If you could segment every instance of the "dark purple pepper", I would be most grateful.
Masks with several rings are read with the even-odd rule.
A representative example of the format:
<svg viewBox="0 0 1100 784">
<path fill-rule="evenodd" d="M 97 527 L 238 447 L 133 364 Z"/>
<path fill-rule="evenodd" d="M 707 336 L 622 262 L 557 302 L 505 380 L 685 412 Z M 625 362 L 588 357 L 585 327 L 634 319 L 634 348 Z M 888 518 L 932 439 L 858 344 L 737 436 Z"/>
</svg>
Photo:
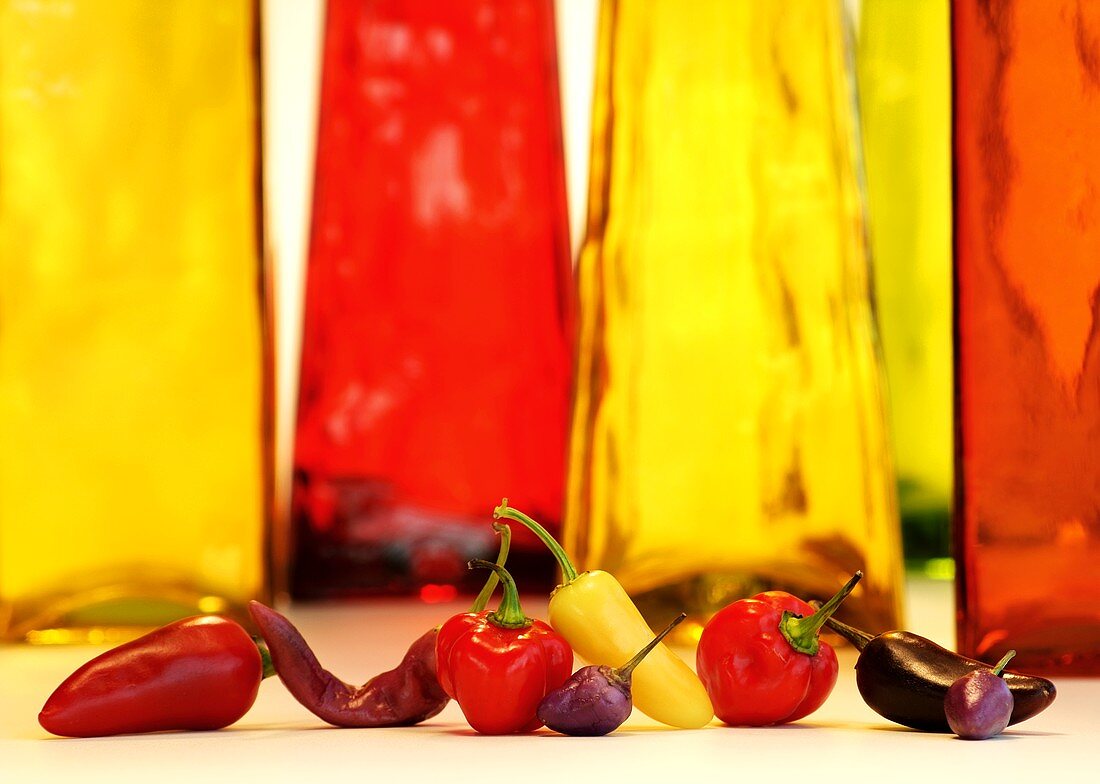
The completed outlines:
<svg viewBox="0 0 1100 784">
<path fill-rule="evenodd" d="M 1014 706 L 1013 696 L 1001 675 L 1006 665 L 1015 654 L 1013 649 L 992 669 L 979 669 L 957 679 L 949 688 L 945 698 L 944 708 L 949 726 L 958 737 L 969 740 L 980 740 L 989 738 L 1001 733 L 1008 725 Z"/>
<path fill-rule="evenodd" d="M 623 666 L 616 668 L 605 665 L 589 665 L 578 670 L 558 689 L 546 695 L 537 709 L 537 717 L 550 729 L 563 734 L 577 736 L 602 736 L 614 731 L 629 717 L 632 710 L 631 678 L 633 670 L 664 637 L 686 618 L 686 613 L 677 618 Z"/>
<path fill-rule="evenodd" d="M 256 601 L 251 601 L 248 608 L 270 651 L 275 670 L 292 695 L 313 714 L 334 726 L 347 727 L 386 727 L 414 725 L 439 713 L 450 701 L 436 677 L 436 640 L 438 629 L 428 631 L 414 642 L 396 668 L 376 676 L 360 687 L 345 683 L 323 667 L 299 631 L 282 614 Z"/>
</svg>

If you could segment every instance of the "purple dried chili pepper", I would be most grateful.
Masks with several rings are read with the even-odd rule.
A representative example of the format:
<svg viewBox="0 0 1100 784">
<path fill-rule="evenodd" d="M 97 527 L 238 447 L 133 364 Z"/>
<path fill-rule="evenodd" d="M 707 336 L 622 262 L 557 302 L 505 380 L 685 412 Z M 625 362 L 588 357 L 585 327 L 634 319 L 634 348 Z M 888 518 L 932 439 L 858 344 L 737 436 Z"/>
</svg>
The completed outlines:
<svg viewBox="0 0 1100 784">
<path fill-rule="evenodd" d="M 322 720 L 339 727 L 382 727 L 414 725 L 437 714 L 450 702 L 438 681 L 436 671 L 436 641 L 438 627 L 428 631 L 412 644 L 396 668 L 376 676 L 360 687 L 347 684 L 322 667 L 305 639 L 286 617 L 255 600 L 248 608 L 268 647 L 275 670 L 286 687 L 301 704 Z M 510 529 L 506 524 L 494 523 L 493 528 L 502 537 L 496 564 L 503 566 L 509 553 Z M 473 604 L 473 611 L 483 610 L 499 580 L 494 571 Z"/>
<path fill-rule="evenodd" d="M 292 695 L 304 706 L 324 721 L 339 727 L 379 727 L 412 725 L 438 714 L 450 700 L 438 684 L 435 663 L 435 642 L 437 629 L 430 630 L 412 644 L 399 665 L 394 669 L 376 676 L 360 687 L 347 684 L 323 668 L 298 630 L 280 613 L 254 600 L 248 607 L 267 644 L 277 673 Z"/>
</svg>

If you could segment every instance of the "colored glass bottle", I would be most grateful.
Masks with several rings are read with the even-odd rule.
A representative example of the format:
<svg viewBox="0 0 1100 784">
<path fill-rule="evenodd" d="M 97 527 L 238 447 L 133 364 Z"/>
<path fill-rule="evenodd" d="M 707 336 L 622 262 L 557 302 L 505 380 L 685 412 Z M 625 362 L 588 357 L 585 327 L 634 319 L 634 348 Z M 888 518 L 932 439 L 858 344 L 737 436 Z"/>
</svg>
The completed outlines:
<svg viewBox="0 0 1100 784">
<path fill-rule="evenodd" d="M 0 6 L 0 637 L 41 642 L 101 640 L 198 612 L 242 613 L 245 601 L 268 595 L 265 542 L 268 501 L 268 378 L 261 270 L 256 40 L 257 20 L 250 0 L 120 0 L 108 3 L 44 1 Z"/>
<path fill-rule="evenodd" d="M 293 489 L 294 562 L 291 591 L 299 597 L 426 591 L 425 596 L 481 583 L 465 566 L 467 559 L 496 552 L 490 512 L 503 496 L 554 526 L 560 520 L 571 367 L 571 279 L 552 3 L 547 0 L 431 3 L 331 0 L 326 21 L 312 228 L 308 267 Z M 541 544 L 518 531 L 510 562 L 516 575 L 537 575 L 548 584 L 554 569 Z"/>
<path fill-rule="evenodd" d="M 580 260 L 580 332 L 565 538 L 581 567 L 612 570 L 655 621 L 674 608 L 691 608 L 698 620 L 729 601 L 762 588 L 786 588 L 805 596 L 826 597 L 857 568 L 865 570 L 867 584 L 850 599 L 848 618 L 880 631 L 899 622 L 901 561 L 893 475 L 887 441 L 869 293 L 854 126 L 840 9 L 831 3 L 694 3 L 622 0 L 602 5 L 587 234 Z"/>
<path fill-rule="evenodd" d="M 1006 2 L 991 4 L 956 2 L 953 12 L 955 97 L 957 352 L 957 518 L 959 646 L 966 653 L 992 662 L 1012 647 L 1018 651 L 1013 666 L 1038 672 L 1100 674 L 1100 574 L 1096 567 L 1100 554 L 1100 148 L 1096 143 L 1100 129 L 1100 6 L 1087 3 Z"/>
<path fill-rule="evenodd" d="M 948 556 L 950 536 L 948 522 L 952 482 L 952 373 L 950 36 L 948 0 L 863 0 L 857 57 L 860 110 L 865 156 L 870 239 L 874 269 L 874 291 L 886 373 L 906 560 L 936 566 L 930 559 Z"/>
</svg>

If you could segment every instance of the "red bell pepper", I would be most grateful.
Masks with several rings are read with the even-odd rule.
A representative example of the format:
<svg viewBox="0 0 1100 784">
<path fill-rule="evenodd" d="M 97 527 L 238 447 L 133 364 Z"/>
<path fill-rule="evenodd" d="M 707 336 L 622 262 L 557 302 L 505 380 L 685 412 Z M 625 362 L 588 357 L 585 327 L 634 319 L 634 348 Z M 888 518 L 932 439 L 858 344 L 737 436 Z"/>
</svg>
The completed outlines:
<svg viewBox="0 0 1100 784">
<path fill-rule="evenodd" d="M 786 592 L 772 591 L 734 602 L 714 615 L 704 628 L 697 650 L 697 671 L 711 699 L 717 718 L 730 725 L 759 726 L 787 723 L 805 717 L 821 706 L 832 691 L 837 679 L 838 665 L 835 653 L 829 645 L 818 638 L 820 628 L 852 590 L 863 574 L 857 571 L 844 587 L 816 612 L 809 604 Z"/>
<path fill-rule="evenodd" d="M 256 699 L 261 680 L 274 672 L 265 656 L 245 630 L 235 622 L 218 616 L 198 616 L 174 622 L 104 653 L 81 666 L 52 693 L 38 716 L 42 727 L 53 734 L 74 737 L 89 737 L 168 730 L 213 730 L 232 724 L 244 715 Z"/>
<path fill-rule="evenodd" d="M 564 684 L 572 672 L 573 652 L 567 641 L 542 621 L 529 619 L 522 612 L 515 583 L 506 570 L 486 561 L 470 561 L 470 568 L 492 568 L 500 577 L 504 593 L 499 610 L 465 613 L 453 616 L 440 627 L 437 639 L 437 674 L 444 691 L 458 703 L 471 727 L 480 733 L 494 735 L 533 731 L 543 724 L 535 714 L 544 697 Z"/>
</svg>

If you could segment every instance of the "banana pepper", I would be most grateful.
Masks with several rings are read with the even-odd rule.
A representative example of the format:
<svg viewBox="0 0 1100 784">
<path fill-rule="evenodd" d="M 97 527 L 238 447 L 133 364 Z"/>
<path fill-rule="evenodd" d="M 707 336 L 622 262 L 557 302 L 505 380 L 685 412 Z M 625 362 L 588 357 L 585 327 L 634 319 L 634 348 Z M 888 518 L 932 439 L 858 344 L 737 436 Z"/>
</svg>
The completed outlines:
<svg viewBox="0 0 1100 784">
<path fill-rule="evenodd" d="M 564 580 L 551 595 L 548 612 L 550 625 L 567 640 L 576 652 L 591 664 L 615 666 L 627 660 L 652 639 L 652 630 L 617 579 L 607 571 L 595 570 L 578 573 L 562 547 L 544 527 L 523 513 L 508 506 L 506 498 L 494 511 L 495 518 L 506 518 L 526 526 L 549 548 L 558 561 Z M 679 728 L 697 728 L 706 725 L 713 717 L 712 704 L 700 680 L 687 664 L 662 642 L 633 673 L 633 704 L 653 719 Z"/>
</svg>

